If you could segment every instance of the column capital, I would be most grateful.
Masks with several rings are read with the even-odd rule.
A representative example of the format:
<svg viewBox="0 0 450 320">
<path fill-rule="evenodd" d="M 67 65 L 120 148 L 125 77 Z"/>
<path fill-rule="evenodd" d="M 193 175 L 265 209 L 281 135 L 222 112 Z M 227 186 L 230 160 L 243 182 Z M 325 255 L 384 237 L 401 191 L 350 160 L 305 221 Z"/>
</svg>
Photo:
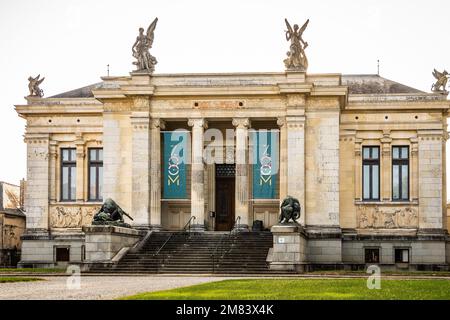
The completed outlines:
<svg viewBox="0 0 450 320">
<path fill-rule="evenodd" d="M 165 121 L 159 118 L 152 118 L 150 121 L 150 128 L 153 129 L 159 128 L 161 129 L 165 129 Z"/>
<path fill-rule="evenodd" d="M 188 121 L 188 125 L 195 128 L 199 128 L 203 127 L 205 129 L 209 128 L 208 127 L 208 123 L 206 119 L 202 118 L 189 118 Z"/>
<path fill-rule="evenodd" d="M 232 122 L 233 126 L 234 126 L 238 128 L 249 128 L 251 126 L 251 122 L 249 118 L 233 118 Z"/>
<path fill-rule="evenodd" d="M 278 117 L 277 120 L 277 124 L 280 128 L 281 127 L 285 126 L 286 122 L 286 118 L 284 117 Z"/>
</svg>

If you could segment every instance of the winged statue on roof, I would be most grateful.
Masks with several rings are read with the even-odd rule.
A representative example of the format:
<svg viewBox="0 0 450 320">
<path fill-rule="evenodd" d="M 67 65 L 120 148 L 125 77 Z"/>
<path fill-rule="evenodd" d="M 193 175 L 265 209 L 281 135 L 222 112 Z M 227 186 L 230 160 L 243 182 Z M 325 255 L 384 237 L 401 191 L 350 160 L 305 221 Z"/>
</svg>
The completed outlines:
<svg viewBox="0 0 450 320">
<path fill-rule="evenodd" d="M 308 61 L 304 50 L 308 47 L 308 43 L 303 40 L 302 36 L 309 23 L 309 19 L 305 22 L 301 28 L 296 24 L 292 27 L 286 18 L 285 21 L 287 28 L 285 32 L 286 40 L 291 42 L 290 49 L 287 53 L 287 57 L 284 61 L 286 68 L 289 70 L 305 71 L 308 67 Z"/>
<path fill-rule="evenodd" d="M 38 76 L 34 78 L 30 76 L 28 79 L 29 83 L 28 85 L 29 91 L 29 96 L 32 97 L 43 97 L 44 93 L 42 89 L 41 90 L 39 86 L 45 79 L 45 77 L 41 79 L 40 78 L 40 73 Z"/>
<path fill-rule="evenodd" d="M 442 73 L 434 69 L 433 73 L 432 73 L 435 78 L 437 81 L 432 85 L 431 90 L 434 92 L 438 92 L 447 93 L 446 88 L 449 75 L 449 74 L 445 69 Z"/>
<path fill-rule="evenodd" d="M 141 72 L 146 72 L 151 73 L 155 70 L 155 66 L 157 62 L 156 58 L 150 54 L 150 50 L 152 46 L 154 38 L 154 32 L 158 19 L 159 18 L 155 18 L 148 28 L 145 34 L 144 32 L 144 28 L 139 28 L 139 34 L 136 39 L 135 43 L 133 45 L 132 50 L 133 56 L 137 61 L 132 63 L 137 66 L 136 71 Z"/>
</svg>

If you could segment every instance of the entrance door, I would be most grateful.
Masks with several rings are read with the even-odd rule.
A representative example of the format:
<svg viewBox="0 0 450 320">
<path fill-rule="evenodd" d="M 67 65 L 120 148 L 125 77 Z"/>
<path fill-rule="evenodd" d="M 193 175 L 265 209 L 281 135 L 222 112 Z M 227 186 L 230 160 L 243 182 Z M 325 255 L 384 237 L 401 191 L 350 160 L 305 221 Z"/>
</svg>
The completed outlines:
<svg viewBox="0 0 450 320">
<path fill-rule="evenodd" d="M 216 218 L 215 223 L 216 227 L 216 231 L 229 231 L 233 227 L 235 216 L 235 166 L 227 164 L 216 164 L 216 184 L 215 182 L 216 189 L 215 201 L 216 205 Z"/>
</svg>

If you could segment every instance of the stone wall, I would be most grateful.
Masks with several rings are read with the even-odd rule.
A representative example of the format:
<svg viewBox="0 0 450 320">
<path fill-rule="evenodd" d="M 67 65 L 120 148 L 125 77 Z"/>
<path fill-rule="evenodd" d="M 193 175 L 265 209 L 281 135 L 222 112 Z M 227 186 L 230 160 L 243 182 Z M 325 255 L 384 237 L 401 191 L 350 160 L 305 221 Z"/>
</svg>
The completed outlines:
<svg viewBox="0 0 450 320">
<path fill-rule="evenodd" d="M 124 247 L 131 247 L 143 237 L 139 231 L 132 229 L 113 226 L 90 226 L 82 228 L 85 233 L 86 257 L 86 263 L 103 262 L 110 262 L 113 257 Z"/>
<path fill-rule="evenodd" d="M 443 210 L 443 165 L 442 138 L 439 132 L 429 131 L 419 132 L 419 215 L 419 227 L 423 229 L 443 228 L 443 215 L 445 210 Z"/>
<path fill-rule="evenodd" d="M 339 226 L 339 110 L 331 111 L 330 110 L 322 111 L 315 111 L 307 112 L 305 152 L 306 166 L 306 200 L 305 198 L 306 225 Z"/>
</svg>

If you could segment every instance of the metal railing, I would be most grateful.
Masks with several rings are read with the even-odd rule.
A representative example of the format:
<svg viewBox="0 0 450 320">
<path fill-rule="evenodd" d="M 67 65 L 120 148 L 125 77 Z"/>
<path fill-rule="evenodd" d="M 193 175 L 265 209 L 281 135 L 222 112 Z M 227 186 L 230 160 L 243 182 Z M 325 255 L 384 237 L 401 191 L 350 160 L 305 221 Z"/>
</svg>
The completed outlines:
<svg viewBox="0 0 450 320">
<path fill-rule="evenodd" d="M 175 232 L 170 235 L 157 251 L 152 256 L 158 260 L 158 272 L 160 268 L 159 267 L 164 265 L 166 259 L 172 252 L 167 253 L 164 255 L 160 255 L 160 253 L 166 246 L 172 238 L 178 234 L 178 233 Z M 184 233 L 187 237 L 190 237 L 191 231 L 191 227 L 192 221 L 196 219 L 196 217 L 192 216 L 185 225 L 182 230 L 183 230 L 183 235 Z"/>
<path fill-rule="evenodd" d="M 232 235 L 237 231 L 238 232 L 240 228 L 240 224 L 241 218 L 239 215 L 234 222 L 234 223 L 229 233 L 222 236 L 219 242 L 216 246 L 212 254 L 211 253 L 212 261 L 212 272 L 215 273 L 216 264 L 219 260 L 225 254 L 229 252 L 230 248 L 225 252 L 224 238 L 225 239 L 226 239 L 228 244 L 230 244 L 230 240 Z M 220 249 L 220 255 L 219 253 L 218 255 L 219 251 Z M 217 262 L 216 260 L 217 257 Z"/>
<path fill-rule="evenodd" d="M 188 235 L 190 238 L 191 231 L 191 227 L 193 219 L 194 220 L 196 220 L 196 216 L 191 216 L 190 218 L 183 228 L 184 233 Z"/>
</svg>

